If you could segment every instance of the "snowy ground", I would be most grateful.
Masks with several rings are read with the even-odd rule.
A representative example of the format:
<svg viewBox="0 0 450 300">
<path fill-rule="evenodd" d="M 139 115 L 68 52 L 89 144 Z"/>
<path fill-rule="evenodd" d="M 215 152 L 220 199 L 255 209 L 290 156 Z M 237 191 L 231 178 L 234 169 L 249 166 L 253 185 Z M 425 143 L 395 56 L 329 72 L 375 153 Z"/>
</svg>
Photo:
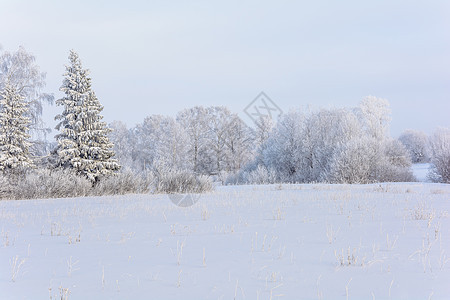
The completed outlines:
<svg viewBox="0 0 450 300">
<path fill-rule="evenodd" d="M 404 184 L 346 185 L 289 185 L 218 187 L 215 192 L 202 196 L 194 206 L 187 208 L 176 207 L 165 195 L 138 195 L 26 201 L 0 201 L 0 299 L 68 299 L 110 299 L 347 299 L 445 299 L 450 298 L 450 185 L 425 183 Z"/>
</svg>

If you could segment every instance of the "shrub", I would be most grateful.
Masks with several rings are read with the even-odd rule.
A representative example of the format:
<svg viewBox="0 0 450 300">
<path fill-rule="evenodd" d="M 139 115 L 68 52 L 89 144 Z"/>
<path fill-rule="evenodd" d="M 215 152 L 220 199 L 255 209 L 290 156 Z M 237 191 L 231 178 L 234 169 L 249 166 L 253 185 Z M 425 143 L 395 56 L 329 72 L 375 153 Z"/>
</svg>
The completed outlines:
<svg viewBox="0 0 450 300">
<path fill-rule="evenodd" d="M 405 146 L 411 157 L 413 163 L 424 163 L 429 161 L 429 155 L 428 138 L 426 134 L 422 132 L 418 131 L 411 130 L 407 130 L 401 134 L 398 140 Z"/>
<path fill-rule="evenodd" d="M 250 184 L 272 184 L 276 182 L 276 175 L 274 170 L 270 169 L 269 170 L 263 166 L 259 165 L 255 170 L 249 172 L 245 172 L 242 176 L 245 183 Z"/>
<path fill-rule="evenodd" d="M 328 181 L 334 183 L 359 183 L 361 184 L 375 182 L 407 182 L 416 181 L 410 169 L 411 164 L 409 156 L 405 148 L 400 142 L 393 140 L 388 140 L 381 144 L 376 139 L 369 137 L 363 137 L 351 141 L 344 145 L 339 149 L 335 153 L 330 171 L 328 175 Z"/>
<path fill-rule="evenodd" d="M 79 197 L 93 195 L 101 196 L 104 195 L 117 195 L 135 193 L 202 193 L 213 189 L 213 184 L 208 176 L 196 176 L 192 173 L 181 171 L 176 171 L 159 173 L 156 177 L 153 172 L 139 173 L 135 173 L 128 171 L 102 177 L 94 185 L 86 177 L 78 175 L 73 171 L 66 169 L 38 169 L 31 170 L 23 174 L 0 175 L 0 199 L 35 199 L 50 198 Z"/>
<path fill-rule="evenodd" d="M 251 163 L 246 165 L 242 170 L 236 173 L 228 175 L 224 182 L 225 185 L 254 184 L 273 184 L 279 182 L 276 171 L 275 170 L 266 168 L 264 165 Z"/>
<path fill-rule="evenodd" d="M 377 162 L 381 156 L 380 154 L 380 150 L 375 139 L 366 137 L 353 140 L 342 146 L 342 148 L 335 152 L 332 162 L 330 171 L 328 175 L 328 181 L 334 183 L 368 183 L 374 181 L 374 176 Z"/>
<path fill-rule="evenodd" d="M 64 169 L 55 169 L 51 170 L 47 169 L 38 169 L 29 171 L 21 175 L 17 174 L 3 175 L 0 183 L 2 188 L 1 195 L 2 198 L 13 199 L 26 199 L 49 198 L 72 197 L 85 196 L 89 194 L 92 185 L 90 181 L 83 177 L 78 176 L 74 172 Z"/>
<path fill-rule="evenodd" d="M 234 185 L 243 184 L 242 176 L 243 171 L 239 171 L 237 172 L 232 174 L 228 174 L 228 176 L 224 179 L 223 184 L 226 185 Z"/>
<path fill-rule="evenodd" d="M 212 182 L 208 176 L 202 175 L 197 176 L 191 172 L 185 171 L 161 171 L 156 173 L 156 179 L 155 188 L 154 192 L 159 193 L 201 193 L 213 190 L 213 186 Z"/>
<path fill-rule="evenodd" d="M 416 181 L 412 173 L 411 168 L 411 158 L 408 151 L 402 143 L 397 140 L 389 140 L 384 143 L 384 155 L 382 159 L 378 162 L 377 167 L 378 170 L 376 180 L 380 182 L 411 182 Z"/>
<path fill-rule="evenodd" d="M 126 171 L 100 178 L 100 180 L 94 186 L 92 190 L 92 194 L 97 195 L 117 195 L 130 194 L 132 193 L 137 194 L 148 193 L 152 191 L 156 179 L 152 172 L 139 173 L 137 174 L 129 171 Z"/>
<path fill-rule="evenodd" d="M 440 128 L 430 137 L 431 159 L 432 164 L 429 175 L 430 179 L 435 182 L 450 183 L 450 129 L 446 128 Z"/>
<path fill-rule="evenodd" d="M 12 187 L 10 183 L 10 181 L 8 177 L 3 175 L 0 175 L 0 199 L 8 199 L 12 193 Z"/>
</svg>

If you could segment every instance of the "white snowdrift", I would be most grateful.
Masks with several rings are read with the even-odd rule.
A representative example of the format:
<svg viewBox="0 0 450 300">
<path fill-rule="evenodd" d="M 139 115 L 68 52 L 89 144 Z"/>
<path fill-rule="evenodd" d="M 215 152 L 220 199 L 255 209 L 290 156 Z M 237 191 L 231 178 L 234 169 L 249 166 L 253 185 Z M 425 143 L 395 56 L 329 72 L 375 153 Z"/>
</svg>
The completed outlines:
<svg viewBox="0 0 450 300">
<path fill-rule="evenodd" d="M 202 196 L 194 206 L 187 208 L 176 207 L 164 195 L 140 195 L 21 201 L 0 201 L 0 299 L 160 299 L 347 299 L 429 299 L 444 299 L 450 296 L 450 196 L 450 186 L 442 184 L 403 183 L 364 185 L 281 185 L 220 187 L 214 192 Z"/>
</svg>

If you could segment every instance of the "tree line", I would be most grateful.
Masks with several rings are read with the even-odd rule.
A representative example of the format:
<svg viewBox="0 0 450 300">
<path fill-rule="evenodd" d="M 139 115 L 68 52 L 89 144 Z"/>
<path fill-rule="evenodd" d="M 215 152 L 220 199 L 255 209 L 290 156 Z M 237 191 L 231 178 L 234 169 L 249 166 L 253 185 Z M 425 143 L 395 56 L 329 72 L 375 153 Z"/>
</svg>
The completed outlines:
<svg viewBox="0 0 450 300">
<path fill-rule="evenodd" d="M 323 182 L 336 183 L 365 183 L 385 181 L 412 181 L 411 163 L 431 162 L 430 178 L 434 181 L 449 182 L 450 156 L 450 138 L 449 129 L 438 129 L 430 138 L 421 132 L 405 131 L 398 140 L 389 136 L 390 111 L 388 101 L 371 96 L 364 98 L 358 107 L 314 110 L 292 110 L 284 115 L 275 123 L 270 118 L 262 116 L 257 120 L 255 128 L 250 127 L 236 114 L 221 106 L 203 107 L 199 106 L 182 110 L 174 117 L 151 115 L 129 130 L 123 122 L 115 121 L 108 125 L 102 119 L 103 108 L 92 87 L 89 70 L 84 68 L 77 53 L 71 50 L 60 90 L 65 95 L 55 101 L 51 94 L 43 92 L 45 85 L 45 75 L 35 63 L 35 57 L 21 47 L 17 52 L 0 52 L 0 168 L 4 177 L 25 176 L 34 170 L 67 170 L 96 186 L 118 176 L 130 186 L 133 177 L 152 176 L 160 179 L 169 174 L 190 174 L 191 179 L 201 176 L 212 177 L 226 184 L 245 184 L 282 182 L 297 183 Z M 47 142 L 46 136 L 50 131 L 42 120 L 42 108 L 44 104 L 55 102 L 63 111 L 54 118 L 58 120 L 56 142 Z"/>
<path fill-rule="evenodd" d="M 117 157 L 124 168 L 136 172 L 151 170 L 157 172 L 169 172 L 173 170 L 185 170 L 198 174 L 213 176 L 224 184 L 287 183 L 308 183 L 317 182 L 340 183 L 405 182 L 415 180 L 411 170 L 412 163 L 431 163 L 429 178 L 436 182 L 449 182 L 448 171 L 450 160 L 449 130 L 444 128 L 439 129 L 430 137 L 419 131 L 407 130 L 396 140 L 389 135 L 389 128 L 391 113 L 388 100 L 370 96 L 364 98 L 358 107 L 312 110 L 293 110 L 281 116 L 276 124 L 272 119 L 263 116 L 257 119 L 255 128 L 248 127 L 238 115 L 229 111 L 226 107 L 204 107 L 198 106 L 180 111 L 175 118 L 158 115 L 152 115 L 145 118 L 143 122 L 130 129 L 122 122 L 116 120 L 109 125 L 112 130 L 110 137 Z"/>
<path fill-rule="evenodd" d="M 56 136 L 57 145 L 47 156 L 47 162 L 43 163 L 53 167 L 68 168 L 85 177 L 94 183 L 102 176 L 109 175 L 120 168 L 117 160 L 113 159 L 114 153 L 108 137 L 110 130 L 100 114 L 103 108 L 91 87 L 91 80 L 88 70 L 83 68 L 76 52 L 70 50 L 69 61 L 60 90 L 66 94 L 63 98 L 56 100 L 56 105 L 62 106 L 62 113 L 55 117 L 59 122 L 56 128 L 59 132 Z M 43 98 L 49 102 L 53 101 L 53 97 L 39 91 L 44 85 L 45 74 L 40 72 L 38 66 L 34 65 L 35 58 L 21 47 L 17 52 L 11 54 L 7 52 L 1 56 L 0 129 L 0 169 L 6 174 L 18 175 L 37 166 L 38 146 L 45 142 L 31 139 L 33 133 L 47 132 L 50 130 L 43 128 L 42 115 Z"/>
</svg>

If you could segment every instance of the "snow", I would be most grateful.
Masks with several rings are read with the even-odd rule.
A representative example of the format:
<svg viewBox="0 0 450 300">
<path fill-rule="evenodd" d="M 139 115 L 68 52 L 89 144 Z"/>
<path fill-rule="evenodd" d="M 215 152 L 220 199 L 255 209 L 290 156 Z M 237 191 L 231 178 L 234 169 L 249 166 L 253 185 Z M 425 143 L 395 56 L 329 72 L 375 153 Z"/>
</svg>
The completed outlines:
<svg viewBox="0 0 450 300">
<path fill-rule="evenodd" d="M 188 208 L 177 207 L 164 195 L 137 195 L 0 202 L 0 299 L 59 299 L 67 292 L 69 299 L 331 299 L 429 299 L 444 299 L 450 297 L 450 200 L 450 185 L 419 183 L 388 183 L 369 185 L 276 185 L 219 187 L 214 192 L 202 195 L 196 204 Z M 24 263 L 13 271 L 11 261 L 15 257 Z"/>
<path fill-rule="evenodd" d="M 428 163 L 421 163 L 417 164 L 413 164 L 412 166 L 412 170 L 414 175 L 419 182 L 430 182 L 430 181 L 427 176 L 430 168 L 430 164 Z"/>
</svg>

